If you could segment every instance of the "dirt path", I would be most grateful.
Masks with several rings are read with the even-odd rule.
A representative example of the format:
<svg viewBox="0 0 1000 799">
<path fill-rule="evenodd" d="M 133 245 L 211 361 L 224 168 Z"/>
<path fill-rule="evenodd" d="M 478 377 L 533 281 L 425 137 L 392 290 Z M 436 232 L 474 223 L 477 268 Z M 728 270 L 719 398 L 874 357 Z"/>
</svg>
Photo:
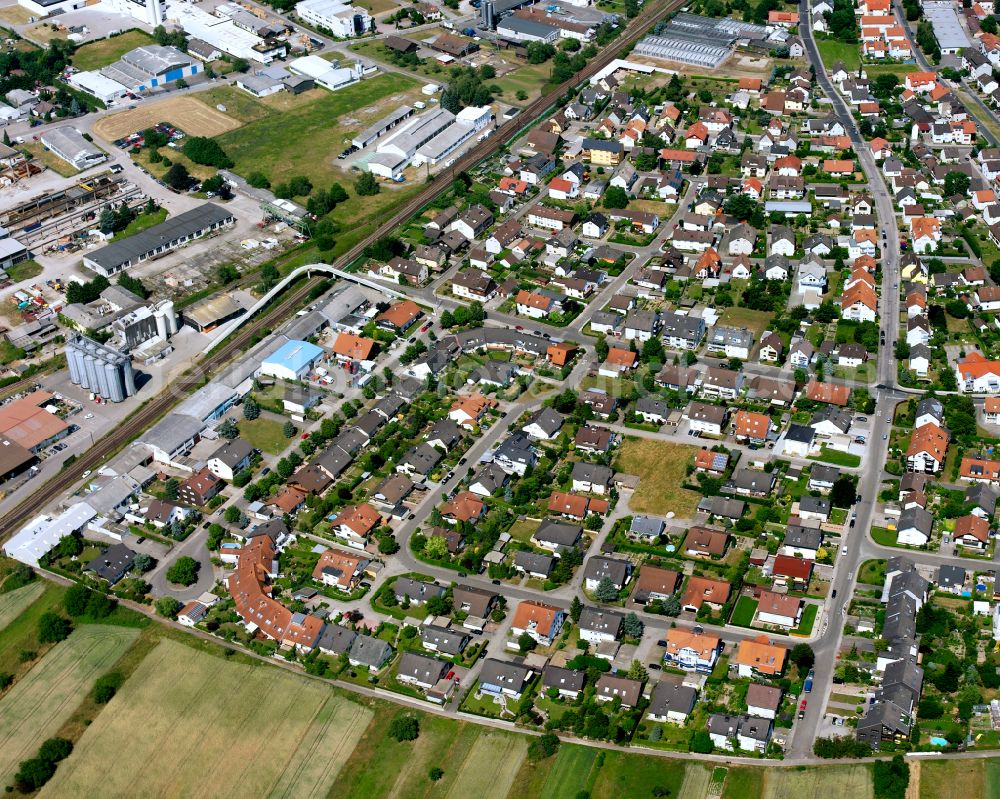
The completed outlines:
<svg viewBox="0 0 1000 799">
<path fill-rule="evenodd" d="M 920 795 L 920 779 L 921 761 L 917 759 L 912 759 L 909 761 L 910 771 L 910 777 L 905 796 L 905 799 L 919 799 Z"/>
</svg>

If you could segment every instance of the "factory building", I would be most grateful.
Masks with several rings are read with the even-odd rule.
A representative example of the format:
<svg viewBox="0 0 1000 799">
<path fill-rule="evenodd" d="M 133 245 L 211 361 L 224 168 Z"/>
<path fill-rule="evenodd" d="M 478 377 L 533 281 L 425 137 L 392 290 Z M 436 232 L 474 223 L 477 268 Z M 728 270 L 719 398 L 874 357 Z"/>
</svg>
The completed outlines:
<svg viewBox="0 0 1000 799">
<path fill-rule="evenodd" d="M 165 3 L 161 0 L 107 0 L 102 5 L 102 10 L 124 15 L 153 27 L 163 23 L 165 19 Z M 36 17 L 43 18 L 77 10 L 93 4 L 88 0 L 18 0 L 18 4 Z"/>
<path fill-rule="evenodd" d="M 298 17 L 307 23 L 329 31 L 335 36 L 348 38 L 365 34 L 373 29 L 373 19 L 364 8 L 352 6 L 336 0 L 303 0 L 295 5 L 295 12 Z"/>
<path fill-rule="evenodd" d="M 559 37 L 559 29 L 546 24 L 518 17 L 511 16 L 498 23 L 496 30 L 498 36 L 509 40 L 521 42 L 533 42 L 554 43 Z"/>
<path fill-rule="evenodd" d="M 85 266 L 107 277 L 111 276 L 145 261 L 165 254 L 177 247 L 233 223 L 235 219 L 231 212 L 211 203 L 205 203 L 198 207 L 182 213 L 135 235 L 114 241 L 110 244 L 85 256 L 83 262 Z"/>
<path fill-rule="evenodd" d="M 107 154 L 88 141 L 73 126 L 65 125 L 48 130 L 41 134 L 41 141 L 47 148 L 79 170 L 84 170 L 101 163 L 107 159 Z"/>
<path fill-rule="evenodd" d="M 120 402 L 136 393 L 134 374 L 129 356 L 77 333 L 69 339 L 65 348 L 71 381 L 111 402 Z"/>
<path fill-rule="evenodd" d="M 413 116 L 415 110 L 409 106 L 401 106 L 393 112 L 372 125 L 368 128 L 355 136 L 351 143 L 360 149 L 365 147 L 374 142 L 395 127 Z"/>
<path fill-rule="evenodd" d="M 145 45 L 126 53 L 117 61 L 101 69 L 100 75 L 119 84 L 126 89 L 133 92 L 141 92 L 164 86 L 182 79 L 196 75 L 201 69 L 200 63 L 175 47 L 156 45 Z"/>
<path fill-rule="evenodd" d="M 417 150 L 443 131 L 455 121 L 455 115 L 443 109 L 437 108 L 414 119 L 382 143 L 377 146 L 377 152 L 397 156 L 401 158 L 411 159 L 416 155 Z"/>
<path fill-rule="evenodd" d="M 302 380 L 310 371 L 317 360 L 321 359 L 325 352 L 321 347 L 306 341 L 290 340 L 283 345 L 275 352 L 262 361 L 260 371 L 261 375 L 267 375 L 290 381 Z"/>
<path fill-rule="evenodd" d="M 288 47 L 286 41 L 269 36 L 277 27 L 264 20 L 259 20 L 259 25 L 241 25 L 241 20 L 246 19 L 228 4 L 217 5 L 214 15 L 186 0 L 171 0 L 166 8 L 169 21 L 182 28 L 190 36 L 188 50 L 203 60 L 211 60 L 210 56 L 216 51 L 265 64 L 287 55 Z"/>
<path fill-rule="evenodd" d="M 141 306 L 116 319 L 112 324 L 112 328 L 121 344 L 129 350 L 133 350 L 150 341 L 166 341 L 177 332 L 179 325 L 172 301 L 164 300 L 150 307 Z"/>
<path fill-rule="evenodd" d="M 317 55 L 310 55 L 293 60 L 287 66 L 292 72 L 313 80 L 316 84 L 333 92 L 360 80 L 362 75 L 362 68 L 359 62 L 350 68 L 335 66 L 329 61 Z"/>
</svg>

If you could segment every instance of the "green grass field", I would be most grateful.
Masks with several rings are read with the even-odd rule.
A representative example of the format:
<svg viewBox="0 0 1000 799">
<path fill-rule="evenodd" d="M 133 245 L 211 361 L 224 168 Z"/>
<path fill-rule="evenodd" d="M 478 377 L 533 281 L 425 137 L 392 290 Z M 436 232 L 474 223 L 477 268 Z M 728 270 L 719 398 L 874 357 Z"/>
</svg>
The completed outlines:
<svg viewBox="0 0 1000 799">
<path fill-rule="evenodd" d="M 108 65 L 119 59 L 123 54 L 140 46 L 154 43 L 153 37 L 144 31 L 133 29 L 111 38 L 92 42 L 82 45 L 72 57 L 73 65 L 82 71 L 95 70 Z"/>
<path fill-rule="evenodd" d="M 372 717 L 372 711 L 360 704 L 334 695 L 327 686 L 259 664 L 236 662 L 168 640 L 161 640 L 83 735 L 72 754 L 41 794 L 47 797 L 84 796 L 124 797 L 161 795 L 180 796 L 326 796 Z"/>
<path fill-rule="evenodd" d="M 739 307 L 727 307 L 722 312 L 719 324 L 733 326 L 739 328 L 747 328 L 754 332 L 756 340 L 760 338 L 764 331 L 768 329 L 774 314 L 766 311 L 760 311 Z"/>
<path fill-rule="evenodd" d="M 0 699 L 0 778 L 10 778 L 20 761 L 33 755 L 42 742 L 56 733 L 91 689 L 96 678 L 109 670 L 131 645 L 140 632 L 136 629 L 99 625 L 86 625 L 75 630 L 68 639 L 56 645 L 20 680 Z"/>
<path fill-rule="evenodd" d="M 831 39 L 817 39 L 816 44 L 825 67 L 829 70 L 838 60 L 843 62 L 846 69 L 855 71 L 861 63 L 859 46 L 855 44 L 850 44 Z"/>
<path fill-rule="evenodd" d="M 22 659 L 22 652 L 43 653 L 47 647 L 38 642 L 36 631 L 39 617 L 47 611 L 59 609 L 62 601 L 63 589 L 51 584 L 44 584 L 44 589 L 38 598 L 0 629 L 0 671 L 16 676 L 27 671 L 31 666 L 31 659 Z"/>
<path fill-rule="evenodd" d="M 763 788 L 763 770 L 754 768 L 739 767 L 730 768 L 726 777 L 722 795 L 722 799 L 745 799 L 745 797 L 761 797 Z"/>
<path fill-rule="evenodd" d="M 16 283 L 36 277 L 42 273 L 43 267 L 32 259 L 28 259 L 12 266 L 6 270 L 11 281 Z"/>
<path fill-rule="evenodd" d="M 251 421 L 243 419 L 238 422 L 241 437 L 254 447 L 268 453 L 279 454 L 285 450 L 291 442 L 284 435 L 282 422 L 261 416 Z"/>
<path fill-rule="evenodd" d="M 861 566 L 858 572 L 858 582 L 873 585 L 883 585 L 885 578 L 885 571 L 886 561 L 881 559 L 866 560 Z"/>
<path fill-rule="evenodd" d="M 564 744 L 560 749 L 544 783 L 540 799 L 575 799 L 579 792 L 586 789 L 597 754 L 596 749 L 574 745 Z"/>
<path fill-rule="evenodd" d="M 684 780 L 677 799 L 705 799 L 712 780 L 713 769 L 693 764 L 688 764 L 685 770 Z"/>
<path fill-rule="evenodd" d="M 799 626 L 792 631 L 792 634 L 797 635 L 808 636 L 812 631 L 817 615 L 819 606 L 814 604 L 806 604 L 803 608 Z"/>
<path fill-rule="evenodd" d="M 658 795 L 677 796 L 685 777 L 685 765 L 683 761 L 675 761 L 657 758 L 647 758 L 620 752 L 606 751 L 604 764 L 596 779 L 591 795 L 595 799 L 621 799 L 625 797 L 644 797 Z M 670 792 L 665 794 L 653 793 L 660 788 Z"/>
<path fill-rule="evenodd" d="M 695 452 L 695 447 L 671 442 L 628 437 L 622 444 L 615 466 L 618 471 L 639 476 L 640 482 L 630 501 L 631 511 L 662 516 L 671 511 L 679 518 L 692 518 L 701 496 L 695 492 L 681 488 L 681 484 L 686 478 L 686 465 Z"/>
<path fill-rule="evenodd" d="M 826 447 L 823 447 L 821 453 L 815 456 L 810 456 L 810 460 L 813 460 L 840 466 L 849 467 L 857 467 L 861 465 L 861 460 L 860 456 L 850 453 Z"/>
<path fill-rule="evenodd" d="M 0 630 L 4 629 L 44 593 L 45 585 L 42 581 L 37 580 L 21 588 L 0 595 Z"/>
<path fill-rule="evenodd" d="M 130 236 L 166 221 L 168 211 L 164 208 L 160 208 L 151 213 L 140 213 L 125 229 L 120 235 L 123 237 Z"/>
</svg>

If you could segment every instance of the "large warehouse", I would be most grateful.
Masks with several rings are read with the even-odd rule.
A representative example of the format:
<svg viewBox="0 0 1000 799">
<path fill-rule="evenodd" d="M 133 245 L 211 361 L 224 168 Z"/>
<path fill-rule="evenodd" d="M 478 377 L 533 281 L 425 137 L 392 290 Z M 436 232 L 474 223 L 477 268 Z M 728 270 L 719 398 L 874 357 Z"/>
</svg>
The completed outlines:
<svg viewBox="0 0 1000 799">
<path fill-rule="evenodd" d="M 315 363 L 322 358 L 325 352 L 321 347 L 306 341 L 290 340 L 283 345 L 275 352 L 262 361 L 260 373 L 266 375 L 290 381 L 302 380 L 310 371 Z"/>
<path fill-rule="evenodd" d="M 65 125 L 48 130 L 41 134 L 41 141 L 47 148 L 79 170 L 84 170 L 101 163 L 107 159 L 107 154 L 86 140 L 73 126 Z"/>
<path fill-rule="evenodd" d="M 107 277 L 111 276 L 152 258 L 158 257 L 181 245 L 234 222 L 235 218 L 230 212 L 212 203 L 206 203 L 135 235 L 119 240 L 84 256 L 83 261 L 85 266 Z"/>
<path fill-rule="evenodd" d="M 67 362 L 72 382 L 108 401 L 120 402 L 136 393 L 135 379 L 131 361 L 129 356 L 77 333 L 70 338 L 66 345 Z"/>
<path fill-rule="evenodd" d="M 56 408 L 53 404 L 50 411 L 47 406 L 55 395 L 45 391 L 35 391 L 22 398 L 0 406 L 0 434 L 30 451 L 36 453 L 67 435 L 69 431 L 69 425 L 55 413 Z"/>
<path fill-rule="evenodd" d="M 365 34 L 372 29 L 373 19 L 364 8 L 351 6 L 338 0 L 303 0 L 295 5 L 295 14 L 309 24 L 329 31 L 337 37 L 352 37 Z"/>
<path fill-rule="evenodd" d="M 174 47 L 155 45 L 145 45 L 126 53 L 117 61 L 102 69 L 100 74 L 132 91 L 147 91 L 197 74 L 200 70 L 200 62 Z"/>
</svg>

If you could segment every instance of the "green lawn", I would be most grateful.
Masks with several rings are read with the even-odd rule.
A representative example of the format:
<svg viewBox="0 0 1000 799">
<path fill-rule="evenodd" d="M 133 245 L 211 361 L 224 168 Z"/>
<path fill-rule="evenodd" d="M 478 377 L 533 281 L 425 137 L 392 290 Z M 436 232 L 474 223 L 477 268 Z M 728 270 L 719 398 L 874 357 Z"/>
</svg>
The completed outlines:
<svg viewBox="0 0 1000 799">
<path fill-rule="evenodd" d="M 861 465 L 861 460 L 860 456 L 838 450 L 823 447 L 821 453 L 816 456 L 810 456 L 810 459 L 844 467 L 857 467 Z"/>
<path fill-rule="evenodd" d="M 856 70 L 861 63 L 859 47 L 857 44 L 850 44 L 831 39 L 817 39 L 816 43 L 825 67 L 829 70 L 838 60 L 843 62 L 847 70 Z"/>
<path fill-rule="evenodd" d="M 897 532 L 886 529 L 887 528 L 873 526 L 871 529 L 871 538 L 878 544 L 885 546 L 897 546 Z"/>
<path fill-rule="evenodd" d="M 723 799 L 747 799 L 747 797 L 761 797 L 763 788 L 763 771 L 756 768 L 739 767 L 730 768 L 726 777 L 722 795 Z"/>
<path fill-rule="evenodd" d="M 108 65 L 119 59 L 125 53 L 143 45 L 154 43 L 154 38 L 144 31 L 133 29 L 111 38 L 92 42 L 82 45 L 75 53 L 72 58 L 73 65 L 82 71 L 88 71 L 95 70 Z"/>
<path fill-rule="evenodd" d="M 718 324 L 750 329 L 754 332 L 755 338 L 759 339 L 764 331 L 768 329 L 774 314 L 770 312 L 760 311 L 739 307 L 728 307 L 723 310 Z"/>
<path fill-rule="evenodd" d="M 858 582 L 871 585 L 883 585 L 885 578 L 886 561 L 882 559 L 866 560 L 861 566 L 858 572 Z"/>
<path fill-rule="evenodd" d="M 737 626 L 750 627 L 758 607 L 758 601 L 748 596 L 742 596 L 738 599 L 731 618 L 730 623 Z"/>
<path fill-rule="evenodd" d="M 241 420 L 238 425 L 241 437 L 248 441 L 252 446 L 264 452 L 275 454 L 281 454 L 291 441 L 283 435 L 283 423 L 278 421 L 263 417 L 259 417 L 253 421 Z"/>
<path fill-rule="evenodd" d="M 16 283 L 33 278 L 41 274 L 43 270 L 42 266 L 32 259 L 28 259 L 10 267 L 6 270 L 8 275 L 12 282 Z"/>
<path fill-rule="evenodd" d="M 151 213 L 140 213 L 125 229 L 120 235 L 120 237 L 130 236 L 152 227 L 165 221 L 167 217 L 167 210 L 164 208 L 159 208 Z"/>
<path fill-rule="evenodd" d="M 810 635 L 816 619 L 818 611 L 818 606 L 814 604 L 807 604 L 803 609 L 799 626 L 790 633 L 794 635 L 808 636 Z"/>
<path fill-rule="evenodd" d="M 606 751 L 603 767 L 597 777 L 590 795 L 595 799 L 624 799 L 628 797 L 677 796 L 684 779 L 685 766 L 683 761 L 675 761 L 656 758 L 648 758 L 616 751 Z M 665 789 L 665 794 L 655 789 Z"/>
</svg>

